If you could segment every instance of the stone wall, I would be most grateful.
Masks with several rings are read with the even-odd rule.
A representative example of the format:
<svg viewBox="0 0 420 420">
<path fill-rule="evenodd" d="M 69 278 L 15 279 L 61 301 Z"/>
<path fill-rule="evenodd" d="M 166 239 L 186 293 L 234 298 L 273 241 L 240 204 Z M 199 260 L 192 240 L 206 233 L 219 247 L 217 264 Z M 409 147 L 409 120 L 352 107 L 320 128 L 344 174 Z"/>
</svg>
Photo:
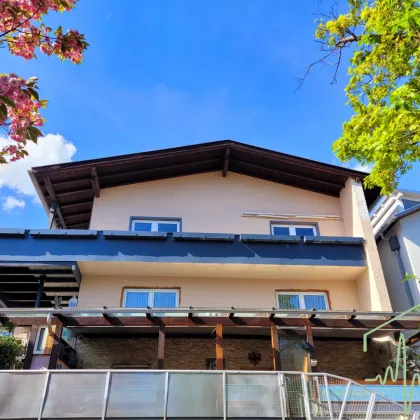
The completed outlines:
<svg viewBox="0 0 420 420">
<path fill-rule="evenodd" d="M 87 338 L 77 338 L 76 349 L 78 356 L 82 361 L 84 369 L 109 369 L 117 365 L 144 365 L 156 370 L 158 338 L 122 337 L 101 337 Z M 378 348 L 364 354 L 361 340 L 336 340 L 332 341 L 322 340 L 315 340 L 316 358 L 318 362 L 317 371 L 329 373 L 349 378 L 361 379 L 373 377 L 382 370 L 377 356 Z M 272 370 L 273 366 L 270 339 L 262 337 L 257 339 L 237 338 L 224 338 L 225 368 L 231 370 Z M 165 345 L 165 369 L 202 370 L 207 368 L 206 359 L 215 359 L 215 343 L 213 339 L 196 337 L 182 338 L 167 337 Z M 248 354 L 254 350 L 261 355 L 260 363 L 255 367 L 248 359 Z"/>
</svg>

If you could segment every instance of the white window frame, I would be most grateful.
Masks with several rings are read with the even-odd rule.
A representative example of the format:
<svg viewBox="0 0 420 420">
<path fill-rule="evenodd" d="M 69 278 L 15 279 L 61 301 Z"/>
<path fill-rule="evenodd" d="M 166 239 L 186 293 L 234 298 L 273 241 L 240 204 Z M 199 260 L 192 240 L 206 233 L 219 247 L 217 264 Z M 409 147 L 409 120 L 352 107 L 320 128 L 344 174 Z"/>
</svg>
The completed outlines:
<svg viewBox="0 0 420 420">
<path fill-rule="evenodd" d="M 289 295 L 298 296 L 299 298 L 299 309 L 302 310 L 311 310 L 314 308 L 307 308 L 305 307 L 304 296 L 323 296 L 325 301 L 326 306 L 326 310 L 330 310 L 329 306 L 327 293 L 323 292 L 290 292 L 284 291 L 286 292 L 276 292 L 276 305 L 278 309 L 282 309 L 283 308 L 279 308 L 279 301 L 278 296 L 281 295 Z"/>
<path fill-rule="evenodd" d="M 159 224 L 174 224 L 178 227 L 177 228 L 176 232 L 180 232 L 180 221 L 178 220 L 172 220 L 168 219 L 156 220 L 149 219 L 134 218 L 131 222 L 131 229 L 132 231 L 136 230 L 134 228 L 136 223 L 150 223 L 151 225 L 151 232 L 158 232 L 158 228 Z"/>
<path fill-rule="evenodd" d="M 147 305 L 152 308 L 153 308 L 154 295 L 155 292 L 162 293 L 176 293 L 176 306 L 174 307 L 179 307 L 179 290 L 177 289 L 135 289 L 130 288 L 124 290 L 123 301 L 123 307 L 126 307 L 127 293 L 134 292 L 142 292 L 140 293 L 148 292 L 148 303 Z"/>
<path fill-rule="evenodd" d="M 45 349 L 47 340 L 49 334 L 48 330 L 48 326 L 39 326 L 38 329 L 37 333 L 34 347 L 33 354 L 44 354 Z M 43 328 L 45 331 L 42 341 L 40 350 L 37 350 L 39 342 L 41 331 Z"/>
<path fill-rule="evenodd" d="M 271 234 L 274 235 L 274 229 L 275 227 L 279 227 L 288 228 L 289 230 L 289 235 L 294 236 L 296 236 L 296 228 L 311 228 L 313 231 L 313 235 L 316 236 L 318 235 L 317 228 L 315 225 L 307 224 L 309 225 L 293 225 L 277 223 L 272 223 L 271 226 Z"/>
</svg>

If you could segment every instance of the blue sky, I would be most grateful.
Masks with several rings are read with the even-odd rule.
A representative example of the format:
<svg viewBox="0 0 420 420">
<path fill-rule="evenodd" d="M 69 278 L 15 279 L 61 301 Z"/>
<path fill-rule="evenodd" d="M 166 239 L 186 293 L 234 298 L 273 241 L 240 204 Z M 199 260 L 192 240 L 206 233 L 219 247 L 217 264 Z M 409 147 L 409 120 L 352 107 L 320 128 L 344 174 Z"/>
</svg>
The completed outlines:
<svg viewBox="0 0 420 420">
<path fill-rule="evenodd" d="M 42 208 L 36 201 L 25 172 L 27 165 L 68 159 L 79 160 L 178 146 L 227 138 L 334 164 L 340 164 L 332 154 L 331 144 L 340 135 L 342 123 L 351 115 L 351 110 L 345 106 L 346 63 L 342 66 L 337 84 L 331 86 L 332 70 L 318 68 L 313 71 L 301 90 L 294 94 L 298 77 L 302 76 L 307 65 L 319 57 L 319 46 L 313 42 L 314 14 L 319 9 L 318 0 L 296 0 L 292 2 L 273 0 L 165 0 L 118 1 L 112 0 L 80 0 L 74 12 L 50 17 L 49 24 L 76 29 L 85 34 L 90 46 L 82 65 L 77 66 L 38 54 L 38 60 L 27 61 L 9 55 L 5 49 L 0 51 L 3 71 L 14 72 L 24 77 L 38 75 L 41 97 L 50 100 L 44 115 L 48 120 L 42 131 L 51 135 L 30 161 L 0 175 L 0 218 L 2 227 L 46 227 L 46 217 Z M 402 179 L 400 188 L 417 189 L 418 168 Z"/>
</svg>

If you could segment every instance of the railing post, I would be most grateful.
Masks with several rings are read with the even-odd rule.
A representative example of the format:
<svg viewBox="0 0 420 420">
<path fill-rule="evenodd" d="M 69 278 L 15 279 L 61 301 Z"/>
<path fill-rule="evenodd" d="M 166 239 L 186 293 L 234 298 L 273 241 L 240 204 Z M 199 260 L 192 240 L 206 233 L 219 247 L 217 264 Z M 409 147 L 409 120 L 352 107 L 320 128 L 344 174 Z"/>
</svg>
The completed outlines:
<svg viewBox="0 0 420 420">
<path fill-rule="evenodd" d="M 311 406 L 309 396 L 308 389 L 306 381 L 306 377 L 304 373 L 301 374 L 301 379 L 303 391 L 304 399 L 304 405 L 306 417 L 307 420 L 312 420 Z"/>
<path fill-rule="evenodd" d="M 325 389 L 328 406 L 329 411 L 331 420 L 334 420 L 334 415 L 331 400 L 329 391 L 328 378 L 328 377 L 325 373 L 324 375 L 324 379 Z"/>
<path fill-rule="evenodd" d="M 223 396 L 223 419 L 226 420 L 227 418 L 227 404 L 226 385 L 226 372 L 223 372 L 222 374 L 222 378 Z"/>
<path fill-rule="evenodd" d="M 342 405 L 338 419 L 338 420 L 342 420 L 344 413 L 346 405 L 347 399 L 348 394 L 350 389 L 351 383 L 350 381 L 349 381 L 346 387 L 346 389 L 343 398 Z"/>
<path fill-rule="evenodd" d="M 166 420 L 167 418 L 167 411 L 168 401 L 169 383 L 169 372 L 166 372 L 165 377 L 165 381 L 164 400 L 164 405 L 163 420 Z"/>
<path fill-rule="evenodd" d="M 216 327 L 216 370 L 223 370 L 224 368 L 224 359 L 223 338 L 223 328 L 222 324 L 217 324 Z"/>
<path fill-rule="evenodd" d="M 286 416 L 286 410 L 284 394 L 283 379 L 283 374 L 279 373 L 277 375 L 278 380 L 279 392 L 280 403 L 281 415 L 282 420 L 285 420 Z"/>
<path fill-rule="evenodd" d="M 47 372 L 46 374 L 46 378 L 43 393 L 41 401 L 41 404 L 38 416 L 38 420 L 41 420 L 42 418 L 43 410 L 45 405 L 45 401 L 47 396 L 49 386 L 50 378 L 50 372 Z"/>
<path fill-rule="evenodd" d="M 108 398 L 110 381 L 111 377 L 111 372 L 107 372 L 105 386 L 104 393 L 104 397 L 103 402 L 101 419 L 104 420 L 105 420 L 107 407 Z"/>
<path fill-rule="evenodd" d="M 372 393 L 369 402 L 367 412 L 365 420 L 370 420 L 372 416 L 375 403 L 376 395 L 375 393 Z"/>
</svg>

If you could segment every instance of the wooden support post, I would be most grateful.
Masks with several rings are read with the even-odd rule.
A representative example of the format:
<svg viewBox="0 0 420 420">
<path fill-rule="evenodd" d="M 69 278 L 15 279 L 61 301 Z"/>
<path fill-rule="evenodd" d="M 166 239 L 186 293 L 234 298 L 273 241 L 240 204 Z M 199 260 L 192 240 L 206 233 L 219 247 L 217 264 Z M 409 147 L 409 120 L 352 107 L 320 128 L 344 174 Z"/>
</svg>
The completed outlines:
<svg viewBox="0 0 420 420">
<path fill-rule="evenodd" d="M 272 325 L 271 328 L 271 343 L 272 351 L 273 363 L 273 367 L 274 371 L 280 371 L 281 369 L 281 362 L 280 357 L 279 342 L 278 329 L 276 325 Z"/>
<path fill-rule="evenodd" d="M 164 357 L 165 337 L 166 333 L 165 332 L 165 326 L 166 325 L 162 324 L 159 327 L 158 348 L 158 354 L 157 369 L 164 369 Z"/>
<path fill-rule="evenodd" d="M 316 360 L 315 353 L 315 349 L 313 337 L 312 327 L 310 323 L 308 322 L 305 327 L 306 333 L 306 341 L 308 345 L 309 349 L 307 359 L 307 371 L 311 371 L 311 360 Z M 312 371 L 317 371 L 316 366 L 312 367 Z"/>
<path fill-rule="evenodd" d="M 27 346 L 26 353 L 23 365 L 23 369 L 25 370 L 29 370 L 31 366 L 33 355 L 36 340 L 38 329 L 38 325 L 33 325 L 30 331 L 29 338 Z"/>
<path fill-rule="evenodd" d="M 223 339 L 223 327 L 221 324 L 217 324 L 216 327 L 216 370 L 223 370 L 224 368 L 224 360 Z"/>
<path fill-rule="evenodd" d="M 38 286 L 36 299 L 35 304 L 35 308 L 39 308 L 41 304 L 42 296 L 44 288 L 44 284 L 46 276 L 42 275 L 41 275 L 39 279 L 39 283 Z"/>
<path fill-rule="evenodd" d="M 61 322 L 58 322 L 55 326 L 55 330 L 52 338 L 53 340 L 50 357 L 48 368 L 49 369 L 56 369 L 60 351 L 61 343 L 61 338 L 62 334 L 63 326 Z"/>
</svg>

